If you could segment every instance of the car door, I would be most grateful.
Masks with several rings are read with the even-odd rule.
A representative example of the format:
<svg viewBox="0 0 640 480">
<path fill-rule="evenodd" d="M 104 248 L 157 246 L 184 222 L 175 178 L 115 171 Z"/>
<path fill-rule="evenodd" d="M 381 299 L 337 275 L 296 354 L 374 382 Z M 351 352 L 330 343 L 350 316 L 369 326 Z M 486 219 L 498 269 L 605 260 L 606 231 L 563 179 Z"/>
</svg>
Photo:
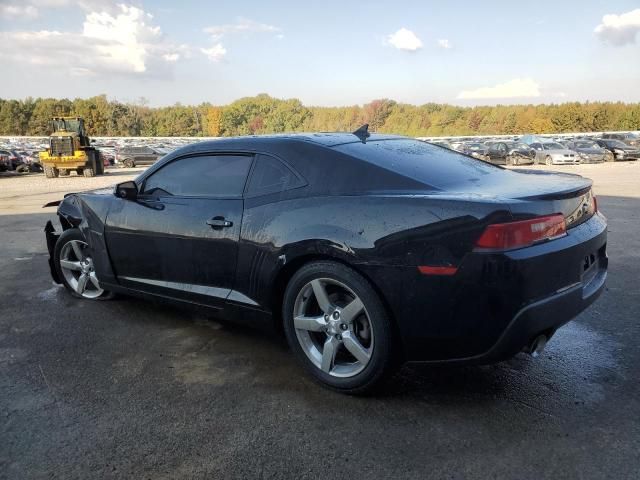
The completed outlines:
<svg viewBox="0 0 640 480">
<path fill-rule="evenodd" d="M 142 291 L 217 307 L 222 307 L 234 284 L 243 207 L 242 196 L 248 173 L 253 159 L 252 155 L 218 155 L 208 154 L 177 158 L 144 177 L 136 200 L 118 199 L 111 208 L 106 221 L 105 233 L 107 246 L 117 280 L 121 285 Z"/>
<path fill-rule="evenodd" d="M 535 153 L 534 161 L 536 164 L 542 161 L 543 161 L 543 157 L 544 151 L 543 153 L 542 145 L 539 143 L 532 143 L 531 142 L 530 147 L 534 149 Z"/>
</svg>

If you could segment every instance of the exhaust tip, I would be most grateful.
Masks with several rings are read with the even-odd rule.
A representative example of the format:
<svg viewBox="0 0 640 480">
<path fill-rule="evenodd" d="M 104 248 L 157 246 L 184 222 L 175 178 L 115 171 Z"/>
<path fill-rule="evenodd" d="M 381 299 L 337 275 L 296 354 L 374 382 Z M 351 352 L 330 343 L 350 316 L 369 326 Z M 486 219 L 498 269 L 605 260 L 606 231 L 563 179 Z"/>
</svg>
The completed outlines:
<svg viewBox="0 0 640 480">
<path fill-rule="evenodd" d="M 530 355 L 534 358 L 538 357 L 543 351 L 546 346 L 548 339 L 546 335 L 540 335 L 534 339 L 529 346 L 527 350 Z"/>
</svg>

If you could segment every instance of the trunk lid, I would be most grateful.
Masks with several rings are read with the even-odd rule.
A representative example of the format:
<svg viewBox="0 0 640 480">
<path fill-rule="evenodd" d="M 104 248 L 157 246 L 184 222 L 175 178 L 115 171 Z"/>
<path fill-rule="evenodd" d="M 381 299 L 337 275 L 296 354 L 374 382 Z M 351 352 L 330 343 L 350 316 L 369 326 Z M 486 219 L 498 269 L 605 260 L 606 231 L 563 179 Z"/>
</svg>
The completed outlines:
<svg viewBox="0 0 640 480">
<path fill-rule="evenodd" d="M 558 213 L 562 213 L 565 218 L 567 229 L 577 226 L 590 218 L 595 213 L 591 180 L 580 175 L 534 170 L 503 170 L 493 174 L 469 179 L 468 184 L 449 184 L 446 189 L 450 192 L 463 193 L 467 194 L 471 193 L 494 196 L 503 199 L 510 207 L 515 219 L 522 219 Z"/>
</svg>

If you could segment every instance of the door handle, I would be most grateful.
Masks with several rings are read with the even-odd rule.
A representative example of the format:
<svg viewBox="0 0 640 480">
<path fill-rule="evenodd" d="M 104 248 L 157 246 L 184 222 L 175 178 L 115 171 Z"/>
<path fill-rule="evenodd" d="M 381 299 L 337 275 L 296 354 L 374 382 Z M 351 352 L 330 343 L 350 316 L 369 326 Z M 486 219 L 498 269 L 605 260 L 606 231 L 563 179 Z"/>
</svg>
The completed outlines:
<svg viewBox="0 0 640 480">
<path fill-rule="evenodd" d="M 217 229 L 229 227 L 233 226 L 233 222 L 226 220 L 224 217 L 220 216 L 216 216 L 211 219 L 206 221 L 206 224 L 212 227 L 212 228 Z"/>
</svg>

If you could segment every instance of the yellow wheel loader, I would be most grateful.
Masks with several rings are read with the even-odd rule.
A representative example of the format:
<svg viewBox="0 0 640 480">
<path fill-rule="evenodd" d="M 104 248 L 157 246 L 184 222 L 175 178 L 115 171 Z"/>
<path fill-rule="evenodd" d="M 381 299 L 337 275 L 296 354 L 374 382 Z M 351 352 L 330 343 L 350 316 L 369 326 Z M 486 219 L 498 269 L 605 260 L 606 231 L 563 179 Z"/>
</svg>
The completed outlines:
<svg viewBox="0 0 640 480">
<path fill-rule="evenodd" d="M 53 132 L 49 138 L 49 149 L 39 153 L 40 160 L 47 178 L 52 178 L 60 176 L 68 176 L 73 169 L 79 174 L 88 177 L 104 174 L 104 166 L 97 150 L 90 145 L 90 140 L 84 129 L 84 120 L 79 117 L 56 117 L 52 119 Z"/>
</svg>

